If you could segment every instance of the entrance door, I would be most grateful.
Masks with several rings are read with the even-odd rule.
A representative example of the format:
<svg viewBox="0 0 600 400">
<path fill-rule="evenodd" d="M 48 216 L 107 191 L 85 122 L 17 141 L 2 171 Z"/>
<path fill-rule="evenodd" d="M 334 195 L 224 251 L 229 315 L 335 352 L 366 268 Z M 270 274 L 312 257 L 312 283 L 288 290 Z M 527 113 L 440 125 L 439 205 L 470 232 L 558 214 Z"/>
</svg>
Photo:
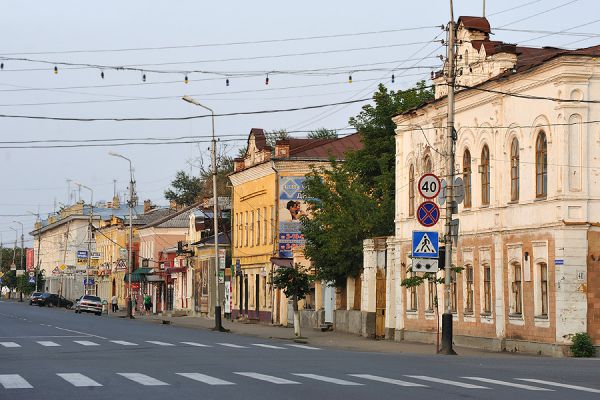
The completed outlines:
<svg viewBox="0 0 600 400">
<path fill-rule="evenodd" d="M 324 284 L 324 323 L 334 323 L 334 311 L 333 313 L 334 305 L 334 296 L 335 290 L 334 286 L 329 286 L 328 284 Z"/>
<path fill-rule="evenodd" d="M 259 315 L 260 309 L 260 275 L 256 273 L 255 278 L 255 303 L 256 319 L 260 319 L 260 313 Z"/>
<path fill-rule="evenodd" d="M 238 298 L 239 316 L 243 316 L 244 304 L 244 297 L 243 282 L 243 278 L 242 274 L 237 276 L 238 284 Z"/>
<path fill-rule="evenodd" d="M 248 286 L 248 277 L 246 274 L 244 277 L 244 313 L 247 317 L 248 315 L 248 303 L 249 299 Z"/>
<path fill-rule="evenodd" d="M 376 277 L 376 315 L 375 338 L 385 338 L 385 319 L 386 297 L 386 289 L 385 270 L 378 270 Z"/>
</svg>

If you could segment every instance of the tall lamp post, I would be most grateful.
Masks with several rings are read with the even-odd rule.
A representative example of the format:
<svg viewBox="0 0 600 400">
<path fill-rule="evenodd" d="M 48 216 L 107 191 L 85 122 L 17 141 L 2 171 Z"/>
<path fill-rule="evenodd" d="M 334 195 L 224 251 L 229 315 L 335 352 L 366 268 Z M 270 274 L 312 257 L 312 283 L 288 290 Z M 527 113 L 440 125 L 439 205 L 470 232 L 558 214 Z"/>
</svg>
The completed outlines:
<svg viewBox="0 0 600 400">
<path fill-rule="evenodd" d="M 38 231 L 38 238 L 37 249 L 36 254 L 37 252 L 37 260 L 35 268 L 35 290 L 37 293 L 38 289 L 38 276 L 40 273 L 40 260 L 41 238 L 41 232 Z M 38 213 L 34 213 L 30 211 L 27 211 L 28 213 L 33 215 L 37 217 L 36 223 L 40 222 L 40 214 Z M 41 225 L 39 229 L 41 230 Z"/>
<path fill-rule="evenodd" d="M 9 226 L 10 229 L 14 231 L 15 231 L 15 240 L 13 250 L 13 258 L 11 264 L 11 268 L 12 270 L 12 266 L 15 265 L 16 254 L 16 250 L 18 238 L 18 230 L 14 228 Z M 16 265 L 15 268 L 16 270 Z M 16 276 L 16 271 L 15 274 Z"/>
<path fill-rule="evenodd" d="M 210 108 L 200 103 L 193 98 L 186 95 L 182 99 L 187 102 L 203 108 L 211 112 L 212 135 L 212 149 L 211 156 L 213 180 L 213 210 L 214 232 L 215 272 L 215 290 L 216 294 L 215 307 L 215 324 L 214 331 L 229 331 L 222 326 L 222 319 L 219 280 L 219 274 L 220 270 L 218 249 L 219 245 L 218 234 L 218 219 L 217 175 L 216 152 L 216 148 L 215 127 L 214 123 L 215 117 L 214 111 Z"/>
<path fill-rule="evenodd" d="M 82 188 L 89 190 L 91 194 L 90 203 L 90 209 L 88 229 L 88 235 L 87 258 L 86 275 L 86 279 L 84 287 L 84 293 L 88 295 L 89 279 L 90 281 L 89 274 L 91 267 L 91 250 L 92 234 L 93 212 L 93 189 L 89 187 L 79 183 L 74 183 Z"/>
<path fill-rule="evenodd" d="M 133 318 L 132 311 L 132 295 L 131 282 L 133 258 L 132 247 L 133 238 L 132 219 L 132 210 L 135 206 L 137 201 L 137 197 L 135 193 L 135 182 L 133 174 L 132 161 L 128 158 L 115 152 L 109 152 L 109 155 L 124 159 L 129 162 L 130 177 L 129 190 L 129 230 L 128 253 L 128 290 L 129 296 L 127 303 L 127 314 L 129 318 Z"/>
<path fill-rule="evenodd" d="M 21 227 L 21 245 L 20 258 L 20 262 L 19 269 L 21 270 L 25 269 L 23 267 L 23 261 L 24 241 L 24 235 L 23 231 L 24 227 L 22 222 L 18 221 L 11 221 L 20 225 Z M 22 296 L 22 291 L 20 294 L 20 300 L 18 301 L 22 302 L 23 301 Z"/>
</svg>

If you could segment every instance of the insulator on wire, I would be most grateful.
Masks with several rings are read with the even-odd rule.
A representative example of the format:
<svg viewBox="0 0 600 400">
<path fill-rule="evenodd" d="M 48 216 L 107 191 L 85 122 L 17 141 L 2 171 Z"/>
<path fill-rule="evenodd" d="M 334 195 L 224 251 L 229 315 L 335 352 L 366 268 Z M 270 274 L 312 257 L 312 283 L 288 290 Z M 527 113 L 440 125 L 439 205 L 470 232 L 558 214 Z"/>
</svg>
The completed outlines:
<svg viewBox="0 0 600 400">
<path fill-rule="evenodd" d="M 395 83 L 395 76 L 393 73 L 391 76 L 391 82 L 394 83 Z"/>
<path fill-rule="evenodd" d="M 145 82 L 146 82 L 146 74 L 143 74 L 142 77 L 142 81 Z"/>
<path fill-rule="evenodd" d="M 230 85 L 229 79 L 227 77 L 225 82 L 227 87 Z"/>
<path fill-rule="evenodd" d="M 101 79 L 103 79 L 105 78 L 104 72 L 102 70 L 100 75 L 101 77 Z"/>
<path fill-rule="evenodd" d="M 54 66 L 54 70 L 53 68 L 54 74 L 58 74 L 58 70 L 57 66 Z"/>
<path fill-rule="evenodd" d="M 0 69 L 3 69 L 4 67 L 4 63 L 0 63 Z"/>
<path fill-rule="evenodd" d="M 187 84 L 189 83 L 189 80 L 187 75 L 185 75 L 184 79 L 184 83 Z"/>
<path fill-rule="evenodd" d="M 268 85 L 269 83 L 269 79 L 268 74 L 265 79 L 265 85 Z"/>
<path fill-rule="evenodd" d="M 348 78 L 348 82 L 351 83 L 352 83 L 352 75 L 350 74 Z"/>
</svg>

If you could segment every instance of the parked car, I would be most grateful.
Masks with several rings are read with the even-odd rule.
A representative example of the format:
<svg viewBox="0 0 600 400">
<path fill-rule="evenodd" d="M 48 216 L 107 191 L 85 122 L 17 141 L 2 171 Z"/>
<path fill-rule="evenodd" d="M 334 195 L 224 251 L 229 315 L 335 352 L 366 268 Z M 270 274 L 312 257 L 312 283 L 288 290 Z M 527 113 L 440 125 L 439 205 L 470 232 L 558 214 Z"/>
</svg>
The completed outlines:
<svg viewBox="0 0 600 400">
<path fill-rule="evenodd" d="M 33 292 L 30 297 L 29 304 L 29 305 L 33 305 L 33 299 L 38 297 L 42 295 L 42 292 Z"/>
<path fill-rule="evenodd" d="M 44 306 L 53 307 L 53 306 L 69 308 L 73 305 L 73 302 L 65 298 L 65 297 L 50 293 L 42 293 L 36 297 L 32 297 L 29 304 L 36 304 L 41 307 Z"/>
<path fill-rule="evenodd" d="M 86 312 L 90 312 L 94 313 L 99 316 L 102 314 L 103 304 L 102 306 L 102 301 L 99 296 L 87 295 L 83 295 L 79 300 L 75 307 L 75 312 L 77 313 Z"/>
</svg>

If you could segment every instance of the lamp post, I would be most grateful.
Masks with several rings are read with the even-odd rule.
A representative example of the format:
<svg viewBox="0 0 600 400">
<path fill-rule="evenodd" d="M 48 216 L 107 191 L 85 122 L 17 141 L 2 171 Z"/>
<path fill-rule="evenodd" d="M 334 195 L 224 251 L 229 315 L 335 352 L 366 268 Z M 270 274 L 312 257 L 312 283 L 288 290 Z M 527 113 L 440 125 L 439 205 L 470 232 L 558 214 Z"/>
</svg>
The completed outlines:
<svg viewBox="0 0 600 400">
<path fill-rule="evenodd" d="M 109 152 L 109 155 L 124 159 L 129 162 L 130 177 L 129 190 L 129 230 L 128 253 L 128 290 L 129 296 L 127 303 L 127 313 L 129 318 L 133 318 L 132 311 L 132 292 L 131 287 L 132 265 L 133 261 L 132 244 L 133 239 L 132 218 L 132 209 L 136 206 L 137 198 L 135 192 L 135 183 L 133 173 L 132 163 L 130 159 L 117 153 Z"/>
<path fill-rule="evenodd" d="M 15 265 L 16 253 L 16 249 L 18 238 L 18 230 L 14 228 L 9 226 L 10 229 L 14 231 L 15 231 L 15 240 L 13 250 L 13 257 L 11 265 L 11 270 L 12 268 L 12 266 Z M 16 271 L 15 272 L 15 277 L 16 275 Z M 16 265 L 15 268 L 16 269 Z M 10 292 L 9 293 L 10 295 Z"/>
<path fill-rule="evenodd" d="M 40 259 L 41 237 L 41 233 L 39 230 L 38 232 L 37 255 L 37 260 L 35 270 L 35 290 L 37 293 L 38 289 L 38 276 L 40 272 Z M 37 217 L 36 224 L 40 221 L 40 214 L 38 213 L 34 213 L 30 211 L 27 211 L 28 213 L 33 215 Z M 39 229 L 40 231 L 41 229 L 41 224 Z"/>
<path fill-rule="evenodd" d="M 200 103 L 193 98 L 186 95 L 182 99 L 187 102 L 203 108 L 211 112 L 212 135 L 212 147 L 211 156 L 213 180 L 213 210 L 214 232 L 215 272 L 215 290 L 216 294 L 215 307 L 215 325 L 214 330 L 219 331 L 227 331 L 222 325 L 221 305 L 219 281 L 219 274 L 220 270 L 218 248 L 219 244 L 218 237 L 218 219 L 217 175 L 216 152 L 216 148 L 215 127 L 214 123 L 215 117 L 214 111 L 210 108 Z"/>
<path fill-rule="evenodd" d="M 89 279 L 89 272 L 91 268 L 91 263 L 90 265 L 91 257 L 91 249 L 92 233 L 93 211 L 93 189 L 89 187 L 79 183 L 75 183 L 79 188 L 83 188 L 89 190 L 91 194 L 90 203 L 90 210 L 88 228 L 88 235 L 87 258 L 86 275 L 86 279 L 84 287 L 84 293 L 88 295 Z"/>
<path fill-rule="evenodd" d="M 22 222 L 18 221 L 11 221 L 20 225 L 21 227 L 21 243 L 20 258 L 20 262 L 19 269 L 21 270 L 25 269 L 23 267 L 23 261 L 24 241 L 24 236 L 23 229 L 24 227 Z M 22 296 L 22 291 L 20 294 L 20 300 L 18 301 L 22 302 L 23 301 Z"/>
</svg>

